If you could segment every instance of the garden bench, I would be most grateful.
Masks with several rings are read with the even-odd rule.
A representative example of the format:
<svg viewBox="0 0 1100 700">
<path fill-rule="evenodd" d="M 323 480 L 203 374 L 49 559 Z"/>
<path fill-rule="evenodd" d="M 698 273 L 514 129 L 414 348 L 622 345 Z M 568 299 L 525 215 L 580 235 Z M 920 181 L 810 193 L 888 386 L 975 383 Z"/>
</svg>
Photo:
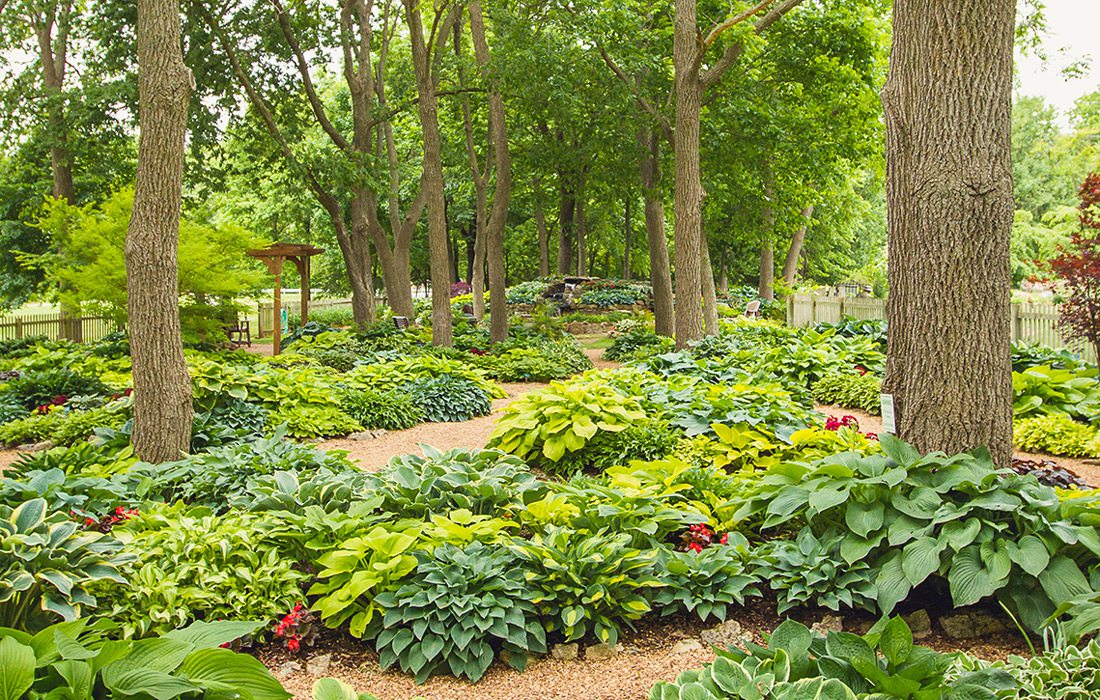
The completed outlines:
<svg viewBox="0 0 1100 700">
<path fill-rule="evenodd" d="M 755 300 L 748 303 L 745 309 L 744 316 L 748 318 L 756 318 L 760 316 L 760 309 L 761 303 L 759 300 Z"/>
<path fill-rule="evenodd" d="M 225 331 L 230 344 L 236 347 L 246 346 L 251 347 L 250 321 L 246 320 L 242 321 L 238 319 L 231 324 L 225 327 Z"/>
<path fill-rule="evenodd" d="M 400 330 L 404 330 L 408 329 L 410 325 L 410 321 L 408 317 L 400 316 L 394 316 L 392 319 L 396 329 Z"/>
</svg>

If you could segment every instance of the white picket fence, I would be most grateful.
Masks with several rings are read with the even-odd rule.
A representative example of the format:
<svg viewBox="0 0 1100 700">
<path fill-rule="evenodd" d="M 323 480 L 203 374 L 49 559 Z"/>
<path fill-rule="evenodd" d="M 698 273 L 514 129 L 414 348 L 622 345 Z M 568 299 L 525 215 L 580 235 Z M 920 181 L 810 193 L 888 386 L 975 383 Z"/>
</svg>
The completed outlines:
<svg viewBox="0 0 1100 700">
<path fill-rule="evenodd" d="M 809 327 L 821 322 L 837 323 L 846 317 L 867 320 L 886 319 L 886 299 L 833 296 L 821 296 L 806 294 L 796 294 L 787 298 L 787 323 L 793 327 Z M 1091 362 L 1096 362 L 1095 353 L 1090 346 L 1065 339 L 1058 327 L 1058 305 L 1050 303 L 1016 302 L 1011 305 L 1011 333 L 1013 341 L 1024 341 L 1056 348 L 1065 348 L 1079 353 Z"/>
</svg>

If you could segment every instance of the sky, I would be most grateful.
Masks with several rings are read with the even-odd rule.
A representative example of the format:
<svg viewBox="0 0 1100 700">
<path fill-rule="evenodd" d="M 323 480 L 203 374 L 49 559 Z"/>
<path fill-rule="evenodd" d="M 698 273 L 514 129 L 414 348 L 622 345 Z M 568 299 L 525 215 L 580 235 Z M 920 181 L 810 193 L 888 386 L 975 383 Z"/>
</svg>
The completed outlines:
<svg viewBox="0 0 1100 700">
<path fill-rule="evenodd" d="M 1100 0 L 1046 0 L 1047 32 L 1042 46 L 1047 56 L 1046 62 L 1033 55 L 1021 55 L 1018 51 L 1016 63 L 1017 81 L 1016 92 L 1020 95 L 1044 97 L 1064 115 L 1072 108 L 1075 100 L 1083 94 L 1100 89 Z M 1083 77 L 1067 81 L 1060 71 L 1081 59 L 1091 57 L 1091 64 Z"/>
</svg>

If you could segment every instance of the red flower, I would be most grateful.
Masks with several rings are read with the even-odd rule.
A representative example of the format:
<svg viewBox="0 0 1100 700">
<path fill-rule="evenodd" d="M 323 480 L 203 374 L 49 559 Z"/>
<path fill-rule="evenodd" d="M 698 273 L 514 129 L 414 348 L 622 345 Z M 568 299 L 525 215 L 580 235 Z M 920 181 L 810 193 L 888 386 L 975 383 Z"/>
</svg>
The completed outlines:
<svg viewBox="0 0 1100 700">
<path fill-rule="evenodd" d="M 720 544 L 724 545 L 728 544 L 728 533 L 724 533 L 720 539 Z"/>
<path fill-rule="evenodd" d="M 300 647 L 300 643 L 298 637 L 293 637 L 287 640 L 287 647 L 290 651 L 294 652 L 298 651 Z"/>
<path fill-rule="evenodd" d="M 702 545 L 696 542 L 692 542 L 687 545 L 688 549 L 696 553 L 700 553 L 703 549 Z"/>
<path fill-rule="evenodd" d="M 867 432 L 863 435 L 869 440 L 876 441 L 878 440 L 878 436 L 876 433 L 872 432 Z"/>
<path fill-rule="evenodd" d="M 68 401 L 68 397 L 64 395 L 57 395 L 52 399 L 51 403 L 58 406 L 63 405 Z"/>
</svg>

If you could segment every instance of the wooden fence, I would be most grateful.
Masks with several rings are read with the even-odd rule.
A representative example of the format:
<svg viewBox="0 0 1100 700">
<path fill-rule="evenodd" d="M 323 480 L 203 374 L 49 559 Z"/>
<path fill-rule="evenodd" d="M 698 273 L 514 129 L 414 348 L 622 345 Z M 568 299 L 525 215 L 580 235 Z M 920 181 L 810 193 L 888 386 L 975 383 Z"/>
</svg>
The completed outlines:
<svg viewBox="0 0 1100 700">
<path fill-rule="evenodd" d="M 65 323 L 69 328 L 63 329 L 59 311 L 33 314 L 0 316 L 0 339 L 15 339 L 27 337 L 42 336 L 55 340 L 65 337 L 81 339 L 85 342 L 95 342 L 118 330 L 116 324 L 111 320 L 103 317 L 87 316 L 66 319 Z"/>
<path fill-rule="evenodd" d="M 788 324 L 795 327 L 808 327 L 820 322 L 836 323 L 846 317 L 869 320 L 886 318 L 886 301 L 882 299 L 836 296 L 830 297 L 798 294 L 788 297 L 787 310 Z M 1091 362 L 1096 362 L 1095 352 L 1090 346 L 1065 339 L 1058 328 L 1058 306 L 1052 303 L 1039 303 L 1020 302 L 1011 304 L 1011 336 L 1013 341 L 1021 341 L 1058 348 L 1066 348 L 1078 353 Z"/>
<path fill-rule="evenodd" d="M 261 338 L 270 336 L 273 331 L 273 304 L 269 302 L 260 302 L 257 306 L 257 324 L 255 337 Z M 351 299 L 327 300 L 314 300 L 310 299 L 309 308 L 311 314 L 318 311 L 333 309 L 351 309 Z M 301 305 L 298 299 L 283 300 L 282 307 L 287 310 L 288 315 L 300 316 Z"/>
</svg>

